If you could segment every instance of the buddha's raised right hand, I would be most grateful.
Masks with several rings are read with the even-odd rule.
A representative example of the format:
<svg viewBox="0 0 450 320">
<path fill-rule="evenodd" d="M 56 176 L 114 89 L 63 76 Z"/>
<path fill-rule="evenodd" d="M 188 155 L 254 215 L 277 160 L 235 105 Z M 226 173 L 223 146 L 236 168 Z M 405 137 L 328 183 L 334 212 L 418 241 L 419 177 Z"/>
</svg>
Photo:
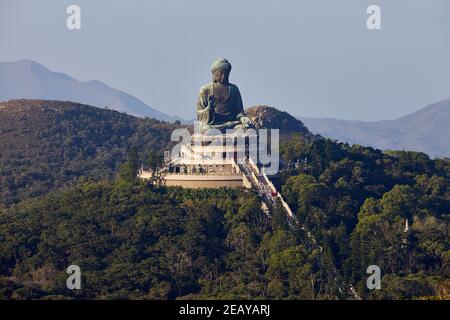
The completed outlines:
<svg viewBox="0 0 450 320">
<path fill-rule="evenodd" d="M 214 110 L 215 109 L 215 105 L 216 101 L 214 96 L 209 96 L 208 99 L 208 106 L 209 106 L 211 110 Z"/>
</svg>

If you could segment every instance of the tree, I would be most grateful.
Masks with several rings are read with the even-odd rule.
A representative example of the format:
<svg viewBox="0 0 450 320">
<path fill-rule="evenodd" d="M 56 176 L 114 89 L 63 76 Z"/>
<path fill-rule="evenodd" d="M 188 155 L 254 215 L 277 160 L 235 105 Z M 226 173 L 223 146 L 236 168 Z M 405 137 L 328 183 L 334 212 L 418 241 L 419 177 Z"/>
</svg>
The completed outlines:
<svg viewBox="0 0 450 320">
<path fill-rule="evenodd" d="M 128 154 L 128 158 L 126 162 L 127 163 L 122 164 L 119 170 L 119 180 L 124 182 L 131 183 L 135 183 L 138 179 L 137 175 L 139 170 L 139 163 L 137 151 L 136 147 L 132 147 L 129 152 Z"/>
<path fill-rule="evenodd" d="M 151 150 L 147 152 L 145 164 L 148 165 L 153 172 L 155 171 L 162 165 L 163 161 L 163 157 L 160 152 L 156 152 L 156 151 Z"/>
</svg>

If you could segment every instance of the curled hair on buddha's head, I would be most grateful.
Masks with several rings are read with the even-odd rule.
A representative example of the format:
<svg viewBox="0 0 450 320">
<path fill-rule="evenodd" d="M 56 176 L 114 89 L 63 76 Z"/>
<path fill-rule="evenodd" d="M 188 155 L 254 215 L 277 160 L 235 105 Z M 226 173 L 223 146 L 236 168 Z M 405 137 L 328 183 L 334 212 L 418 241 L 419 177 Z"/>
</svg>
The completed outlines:
<svg viewBox="0 0 450 320">
<path fill-rule="evenodd" d="M 224 58 L 222 58 L 217 60 L 213 63 L 211 68 L 212 72 L 213 73 L 218 70 L 220 70 L 228 74 L 231 72 L 232 67 L 228 60 Z"/>
</svg>

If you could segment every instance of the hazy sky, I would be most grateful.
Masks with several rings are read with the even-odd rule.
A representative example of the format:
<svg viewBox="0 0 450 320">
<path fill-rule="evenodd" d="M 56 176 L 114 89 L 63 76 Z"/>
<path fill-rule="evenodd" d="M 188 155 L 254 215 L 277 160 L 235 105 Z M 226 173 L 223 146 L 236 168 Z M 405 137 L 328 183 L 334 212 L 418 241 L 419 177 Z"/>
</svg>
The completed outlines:
<svg viewBox="0 0 450 320">
<path fill-rule="evenodd" d="M 40 1 L 0 0 L 0 61 L 11 61 L 26 58 L 40 62 L 52 70 L 66 73 L 80 80 L 98 80 L 136 96 L 146 103 L 168 114 L 188 118 L 194 118 L 195 103 L 199 87 L 210 80 L 210 65 L 216 58 L 227 57 L 233 65 L 231 81 L 239 86 L 246 106 L 265 104 L 285 110 L 295 115 L 369 120 L 392 119 L 414 111 L 430 103 L 450 97 L 450 0 L 291 0 L 221 0 L 126 0 L 82 0 L 74 1 L 52 0 Z M 82 27 L 78 32 L 66 29 L 66 7 L 74 3 L 81 7 Z M 369 31 L 366 26 L 366 9 L 371 3 L 381 6 L 382 30 Z"/>
</svg>

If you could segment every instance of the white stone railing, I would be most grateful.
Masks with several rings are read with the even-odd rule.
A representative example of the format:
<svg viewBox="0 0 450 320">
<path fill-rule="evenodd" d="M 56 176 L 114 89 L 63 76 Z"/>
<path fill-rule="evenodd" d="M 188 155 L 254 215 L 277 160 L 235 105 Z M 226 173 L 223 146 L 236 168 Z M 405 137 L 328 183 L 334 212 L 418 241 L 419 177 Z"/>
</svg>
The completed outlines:
<svg viewBox="0 0 450 320">
<path fill-rule="evenodd" d="M 237 164 L 234 159 L 231 159 L 231 163 L 233 170 L 234 168 L 237 173 L 241 173 L 239 166 Z"/>
<path fill-rule="evenodd" d="M 242 177 L 243 175 L 243 183 L 244 187 L 250 189 L 252 188 L 252 184 L 251 183 L 246 176 L 246 175 L 243 174 Z"/>
<path fill-rule="evenodd" d="M 272 191 L 272 192 L 277 193 L 277 197 L 280 201 L 282 205 L 290 217 L 293 217 L 294 215 L 288 204 L 285 201 L 281 195 L 277 190 L 273 184 L 267 176 L 267 175 L 264 169 L 262 170 L 264 179 Z"/>
<path fill-rule="evenodd" d="M 251 166 L 255 171 L 256 173 L 260 174 L 260 172 L 259 168 L 250 156 L 249 158 L 249 162 Z"/>
</svg>

